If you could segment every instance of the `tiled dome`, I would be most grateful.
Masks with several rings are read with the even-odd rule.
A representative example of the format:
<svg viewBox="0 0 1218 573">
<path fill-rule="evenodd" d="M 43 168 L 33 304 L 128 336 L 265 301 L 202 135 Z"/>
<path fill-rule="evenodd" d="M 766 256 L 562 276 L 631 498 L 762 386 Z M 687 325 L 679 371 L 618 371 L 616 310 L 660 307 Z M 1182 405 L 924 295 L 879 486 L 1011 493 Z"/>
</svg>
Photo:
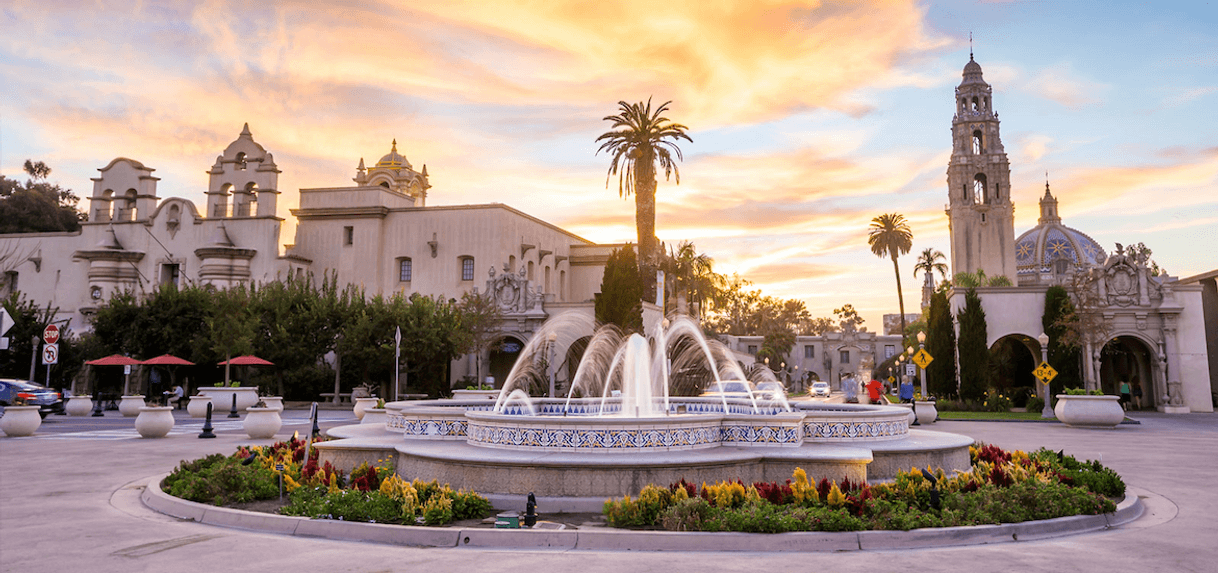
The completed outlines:
<svg viewBox="0 0 1218 573">
<path fill-rule="evenodd" d="M 1042 273 L 1054 273 L 1054 262 L 1060 260 L 1070 261 L 1072 269 L 1074 265 L 1088 266 L 1101 264 L 1108 258 L 1102 247 L 1087 234 L 1062 224 L 1057 212 L 1057 201 L 1050 193 L 1046 183 L 1046 194 L 1041 200 L 1041 215 L 1037 226 L 1020 235 L 1015 244 L 1016 265 L 1018 275 L 1038 275 Z"/>
</svg>

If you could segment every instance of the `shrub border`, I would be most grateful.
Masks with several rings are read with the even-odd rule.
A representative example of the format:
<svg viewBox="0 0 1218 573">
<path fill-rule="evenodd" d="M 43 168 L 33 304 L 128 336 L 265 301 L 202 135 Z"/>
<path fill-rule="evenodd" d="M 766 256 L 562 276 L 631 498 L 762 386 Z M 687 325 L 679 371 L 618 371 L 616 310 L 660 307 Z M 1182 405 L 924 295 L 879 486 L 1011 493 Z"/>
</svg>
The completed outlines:
<svg viewBox="0 0 1218 573">
<path fill-rule="evenodd" d="M 145 506 L 154 511 L 177 518 L 215 526 L 286 535 L 420 547 L 463 547 L 519 549 L 544 548 L 592 550 L 803 552 L 932 548 L 1037 540 L 1111 529 L 1138 519 L 1144 513 L 1144 505 L 1131 487 L 1113 514 L 1076 516 L 1009 524 L 919 529 L 908 531 L 873 530 L 856 532 L 797 532 L 776 534 L 649 531 L 609 529 L 550 530 L 463 529 L 451 527 L 424 527 L 313 519 L 224 508 L 189 501 L 174 497 L 163 491 L 160 485 L 168 473 L 150 477 L 140 497 Z"/>
</svg>

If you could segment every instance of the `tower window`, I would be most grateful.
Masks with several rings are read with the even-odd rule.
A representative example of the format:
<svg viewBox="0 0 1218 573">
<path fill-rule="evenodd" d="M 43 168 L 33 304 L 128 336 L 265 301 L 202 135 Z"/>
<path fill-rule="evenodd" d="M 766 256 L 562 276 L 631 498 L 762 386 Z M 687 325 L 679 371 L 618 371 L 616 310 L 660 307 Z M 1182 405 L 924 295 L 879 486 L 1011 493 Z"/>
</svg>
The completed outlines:
<svg viewBox="0 0 1218 573">
<path fill-rule="evenodd" d="M 973 99 L 972 97 L 972 111 L 975 112 L 979 111 L 978 104 L 978 100 L 975 96 Z"/>
<path fill-rule="evenodd" d="M 412 279 L 412 259 L 408 258 L 399 258 L 399 278 L 400 282 L 410 282 Z"/>
<path fill-rule="evenodd" d="M 973 154 L 979 155 L 979 154 L 983 153 L 983 136 L 981 130 L 975 130 L 972 135 L 972 144 Z"/>
<path fill-rule="evenodd" d="M 354 230 L 353 226 L 344 226 L 344 245 L 349 246 L 353 245 Z"/>
<path fill-rule="evenodd" d="M 989 204 L 986 177 L 983 173 L 977 173 L 974 178 L 974 195 L 973 199 L 976 204 Z"/>
<path fill-rule="evenodd" d="M 160 285 L 171 285 L 175 287 L 179 287 L 180 273 L 180 264 L 167 263 L 161 265 L 161 270 Z"/>
<path fill-rule="evenodd" d="M 474 258 L 469 256 L 461 257 L 461 265 L 462 269 L 461 274 L 461 280 L 466 281 L 470 281 L 474 280 Z"/>
</svg>

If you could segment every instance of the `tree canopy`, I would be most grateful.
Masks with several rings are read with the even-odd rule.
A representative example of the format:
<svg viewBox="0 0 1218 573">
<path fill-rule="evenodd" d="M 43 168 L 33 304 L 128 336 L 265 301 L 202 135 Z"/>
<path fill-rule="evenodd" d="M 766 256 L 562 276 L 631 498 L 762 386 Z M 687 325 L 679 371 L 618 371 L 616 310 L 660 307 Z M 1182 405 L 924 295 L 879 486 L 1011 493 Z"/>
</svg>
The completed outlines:
<svg viewBox="0 0 1218 573">
<path fill-rule="evenodd" d="M 86 215 L 78 210 L 79 198 L 70 190 L 48 182 L 51 168 L 41 161 L 25 160 L 24 169 L 29 178 L 23 183 L 0 175 L 0 234 L 69 231 L 77 231 L 80 227 L 80 222 L 86 219 Z"/>
</svg>

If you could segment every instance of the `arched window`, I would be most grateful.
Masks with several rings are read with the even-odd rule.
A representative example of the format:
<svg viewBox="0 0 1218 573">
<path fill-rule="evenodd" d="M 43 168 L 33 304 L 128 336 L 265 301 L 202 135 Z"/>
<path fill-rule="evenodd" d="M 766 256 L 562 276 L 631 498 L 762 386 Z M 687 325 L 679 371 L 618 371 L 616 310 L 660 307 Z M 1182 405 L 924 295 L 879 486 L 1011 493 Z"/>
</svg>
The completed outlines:
<svg viewBox="0 0 1218 573">
<path fill-rule="evenodd" d="M 412 279 L 412 259 L 408 257 L 398 257 L 399 273 L 399 282 L 410 282 Z"/>
<path fill-rule="evenodd" d="M 120 220 L 127 221 L 131 221 L 136 219 L 136 203 L 138 192 L 134 189 L 128 189 L 125 194 L 123 203 L 122 216 Z"/>
<path fill-rule="evenodd" d="M 983 100 L 984 110 L 988 112 L 991 108 L 990 107 L 990 98 L 987 96 L 983 98 Z"/>
<path fill-rule="evenodd" d="M 246 158 L 246 154 L 243 152 L 238 152 L 235 158 L 236 168 L 239 170 L 245 170 L 247 166 Z"/>
<path fill-rule="evenodd" d="M 254 216 L 258 213 L 256 209 L 257 203 L 257 192 L 258 188 L 256 183 L 250 182 L 245 186 L 243 201 L 237 206 L 240 209 L 239 216 Z"/>
<path fill-rule="evenodd" d="M 983 153 L 983 136 L 981 130 L 974 130 L 972 136 L 972 149 L 973 154 L 978 155 Z"/>
<path fill-rule="evenodd" d="M 973 97 L 971 102 L 972 104 L 972 111 L 975 112 L 979 111 L 978 102 L 978 98 L 974 97 Z"/>
<path fill-rule="evenodd" d="M 527 267 L 527 279 L 532 282 L 535 278 L 534 267 L 534 263 L 531 261 L 529 261 Z"/>
<path fill-rule="evenodd" d="M 510 255 L 508 265 L 508 272 L 513 274 L 516 270 L 516 258 L 514 255 Z"/>
<path fill-rule="evenodd" d="M 1055 274 L 1060 275 L 1064 275 L 1068 272 L 1069 268 L 1069 260 L 1065 259 L 1056 259 L 1054 262 L 1054 270 Z"/>
<path fill-rule="evenodd" d="M 565 271 L 559 271 L 559 276 L 558 295 L 560 300 L 565 300 L 566 282 L 566 275 Z"/>
<path fill-rule="evenodd" d="M 979 173 L 974 176 L 974 195 L 973 199 L 976 204 L 988 204 L 989 202 L 986 179 L 986 175 Z"/>
<path fill-rule="evenodd" d="M 547 293 L 547 294 L 551 292 L 551 268 L 548 266 L 544 266 L 544 288 L 543 293 Z"/>
</svg>

